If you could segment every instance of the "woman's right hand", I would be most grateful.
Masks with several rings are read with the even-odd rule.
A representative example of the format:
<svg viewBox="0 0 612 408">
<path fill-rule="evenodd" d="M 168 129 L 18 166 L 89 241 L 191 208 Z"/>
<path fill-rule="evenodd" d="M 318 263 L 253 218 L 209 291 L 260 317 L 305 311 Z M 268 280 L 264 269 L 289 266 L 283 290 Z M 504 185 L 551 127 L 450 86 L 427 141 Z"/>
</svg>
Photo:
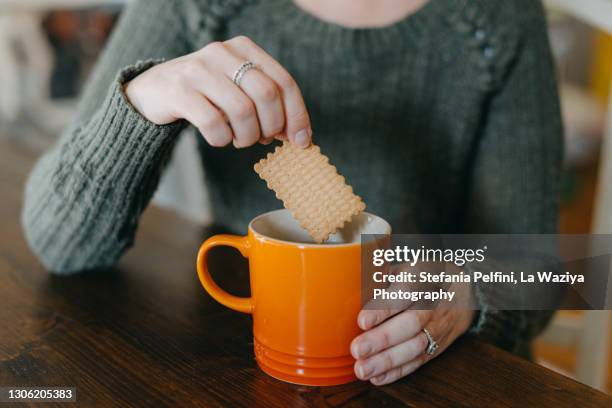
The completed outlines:
<svg viewBox="0 0 612 408">
<path fill-rule="evenodd" d="M 166 62 L 151 68 L 130 81 L 125 88 L 126 95 L 135 109 L 152 122 L 161 125 L 184 119 L 196 126 L 210 145 L 220 147 L 231 143 L 240 148 L 250 146 L 259 141 L 265 144 L 270 143 L 274 138 L 281 139 L 287 138 L 298 146 L 307 147 L 310 143 L 312 132 L 309 117 L 300 90 L 292 76 L 274 59 L 247 37 L 240 36 L 224 42 L 214 42 L 195 52 Z M 258 68 L 247 71 L 238 87 L 231 81 L 237 69 L 246 61 L 252 61 Z"/>
</svg>

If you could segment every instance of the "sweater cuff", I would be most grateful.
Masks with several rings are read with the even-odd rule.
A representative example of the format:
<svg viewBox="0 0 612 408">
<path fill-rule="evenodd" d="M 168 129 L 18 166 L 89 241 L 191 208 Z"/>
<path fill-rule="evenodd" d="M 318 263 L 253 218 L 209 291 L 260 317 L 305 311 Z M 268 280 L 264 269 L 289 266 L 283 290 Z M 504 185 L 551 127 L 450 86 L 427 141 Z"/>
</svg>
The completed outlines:
<svg viewBox="0 0 612 408">
<path fill-rule="evenodd" d="M 138 76 L 151 68 L 164 62 L 164 59 L 147 59 L 126 67 L 120 70 L 113 84 L 110 97 L 111 101 L 110 108 L 119 107 L 125 115 L 125 120 L 132 120 L 141 125 L 147 128 L 151 128 L 154 130 L 161 131 L 183 126 L 183 121 L 178 121 L 164 125 L 158 125 L 150 121 L 134 108 L 127 96 L 125 92 L 125 85 Z M 107 103 L 106 108 L 110 107 Z"/>
<path fill-rule="evenodd" d="M 61 141 L 38 162 L 31 175 L 26 190 L 27 199 L 24 208 L 23 216 L 28 242 L 39 255 L 47 268 L 65 273 L 74 272 L 92 267 L 102 267 L 112 265 L 124 249 L 130 245 L 139 216 L 155 190 L 165 161 L 169 158 L 175 141 L 185 122 L 183 121 L 161 126 L 148 121 L 132 107 L 123 91 L 124 83 L 154 65 L 158 61 L 146 61 L 120 71 L 93 115 L 63 135 Z M 105 243 L 103 249 L 93 243 Z"/>
<path fill-rule="evenodd" d="M 479 285 L 473 285 L 473 292 L 477 310 L 477 314 L 474 319 L 472 324 L 467 333 L 473 335 L 477 335 L 486 341 L 508 351 L 528 357 L 528 346 L 530 339 L 521 338 L 521 329 L 524 322 L 520 315 L 521 312 L 505 310 L 499 310 L 494 307 L 490 297 L 485 293 Z"/>
<path fill-rule="evenodd" d="M 485 300 L 482 292 L 478 285 L 473 285 L 473 292 L 477 309 L 477 313 L 469 330 L 468 333 L 472 334 L 476 334 L 481 332 L 485 327 L 487 323 L 490 318 L 492 313 L 489 309 L 488 304 Z"/>
<path fill-rule="evenodd" d="M 178 121 L 165 125 L 158 125 L 145 118 L 131 105 L 124 91 L 124 85 L 133 78 L 160 62 L 158 59 L 139 62 L 120 71 L 112 85 L 102 105 L 89 124 L 84 125 L 89 129 L 81 133 L 88 135 L 86 139 L 77 140 L 74 147 L 75 151 L 69 152 L 70 157 L 88 158 L 79 162 L 82 171 L 88 175 L 103 174 L 125 182 L 124 187 L 130 189 L 151 171 L 151 166 L 162 162 L 171 150 L 178 134 L 186 125 L 186 121 Z"/>
</svg>

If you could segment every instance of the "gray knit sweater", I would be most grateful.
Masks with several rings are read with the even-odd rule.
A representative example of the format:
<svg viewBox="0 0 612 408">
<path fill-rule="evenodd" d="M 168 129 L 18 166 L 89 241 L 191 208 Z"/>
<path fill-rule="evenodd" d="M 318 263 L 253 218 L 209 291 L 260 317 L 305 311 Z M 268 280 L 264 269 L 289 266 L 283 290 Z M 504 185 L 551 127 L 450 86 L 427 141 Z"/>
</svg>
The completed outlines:
<svg viewBox="0 0 612 408">
<path fill-rule="evenodd" d="M 30 246 L 48 269 L 61 275 L 113 265 L 132 244 L 138 220 L 156 188 L 162 169 L 185 122 L 156 126 L 138 114 L 127 101 L 121 85 L 159 61 L 174 58 L 198 49 L 211 41 L 241 35 L 249 36 L 288 69 L 301 87 L 313 123 L 314 139 L 367 204 L 370 211 L 387 219 L 397 233 L 556 233 L 559 182 L 562 151 L 560 115 L 543 11 L 535 0 L 433 0 L 410 17 L 384 28 L 350 29 L 319 20 L 286 0 L 137 0 L 127 8 L 85 92 L 77 121 L 37 163 L 26 186 L 23 226 Z M 216 221 L 242 233 L 253 216 L 281 206 L 252 170 L 253 164 L 274 147 L 258 145 L 249 149 L 215 148 L 199 143 Z M 546 323 L 551 312 L 491 311 L 485 303 L 473 329 L 504 349 L 526 355 L 529 341 Z"/>
</svg>

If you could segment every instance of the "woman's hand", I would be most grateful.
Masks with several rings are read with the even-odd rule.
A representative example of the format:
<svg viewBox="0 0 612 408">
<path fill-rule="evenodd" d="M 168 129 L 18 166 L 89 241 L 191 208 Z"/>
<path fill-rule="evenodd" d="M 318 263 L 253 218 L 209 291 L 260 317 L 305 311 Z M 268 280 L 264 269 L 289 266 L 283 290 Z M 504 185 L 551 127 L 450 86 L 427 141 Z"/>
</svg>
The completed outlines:
<svg viewBox="0 0 612 408">
<path fill-rule="evenodd" d="M 292 77 L 280 64 L 248 38 L 241 36 L 224 42 L 214 42 L 198 51 L 153 67 L 135 78 L 126 85 L 126 94 L 132 105 L 145 117 L 152 122 L 161 125 L 184 119 L 196 126 L 211 146 L 224 146 L 232 142 L 237 147 L 247 147 L 257 142 L 268 143 L 275 139 L 287 138 L 298 146 L 307 147 L 310 143 L 312 133 L 309 117 L 300 90 Z M 232 78 L 237 69 L 249 60 L 258 67 L 245 72 L 239 87 L 233 83 Z"/>
<path fill-rule="evenodd" d="M 442 352 L 470 327 L 475 314 L 473 310 L 438 309 L 434 310 L 399 310 L 395 309 L 375 310 L 367 310 L 363 309 L 358 316 L 358 324 L 365 332 L 353 340 L 351 347 L 351 353 L 356 360 L 355 367 L 355 373 L 360 380 L 368 380 L 375 385 L 384 385 L 395 381 L 413 372 L 422 365 Z M 428 343 L 427 338 L 423 331 L 425 327 L 440 346 L 431 357 L 426 354 Z"/>
</svg>

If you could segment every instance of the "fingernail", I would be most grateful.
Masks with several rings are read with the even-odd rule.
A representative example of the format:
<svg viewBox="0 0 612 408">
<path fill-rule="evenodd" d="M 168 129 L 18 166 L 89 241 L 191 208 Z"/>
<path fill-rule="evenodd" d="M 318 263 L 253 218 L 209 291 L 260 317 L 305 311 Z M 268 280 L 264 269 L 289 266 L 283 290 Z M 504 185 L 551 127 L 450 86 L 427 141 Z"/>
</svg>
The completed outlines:
<svg viewBox="0 0 612 408">
<path fill-rule="evenodd" d="M 359 351 L 359 344 L 357 343 L 353 343 L 351 346 L 351 354 L 355 359 L 359 359 L 360 356 Z"/>
<path fill-rule="evenodd" d="M 305 129 L 301 129 L 303 130 L 298 131 L 295 136 L 295 144 L 300 147 L 305 148 L 309 146 L 310 142 L 310 130 Z"/>
<path fill-rule="evenodd" d="M 358 367 L 358 374 L 359 378 L 364 379 L 364 380 L 369 378 L 368 377 L 372 374 L 373 370 L 373 368 L 366 363 L 367 364 L 360 364 Z"/>
<path fill-rule="evenodd" d="M 356 358 L 362 358 L 368 355 L 371 351 L 371 344 L 367 341 L 360 344 L 359 344 L 355 347 L 356 355 L 357 353 Z"/>
<path fill-rule="evenodd" d="M 370 328 L 375 322 L 375 317 L 371 315 L 365 315 L 360 318 L 359 325 L 362 330 L 366 330 Z"/>
<path fill-rule="evenodd" d="M 385 379 L 387 375 L 386 373 L 377 377 L 372 378 L 370 381 L 374 384 L 378 384 L 382 383 Z"/>
</svg>

